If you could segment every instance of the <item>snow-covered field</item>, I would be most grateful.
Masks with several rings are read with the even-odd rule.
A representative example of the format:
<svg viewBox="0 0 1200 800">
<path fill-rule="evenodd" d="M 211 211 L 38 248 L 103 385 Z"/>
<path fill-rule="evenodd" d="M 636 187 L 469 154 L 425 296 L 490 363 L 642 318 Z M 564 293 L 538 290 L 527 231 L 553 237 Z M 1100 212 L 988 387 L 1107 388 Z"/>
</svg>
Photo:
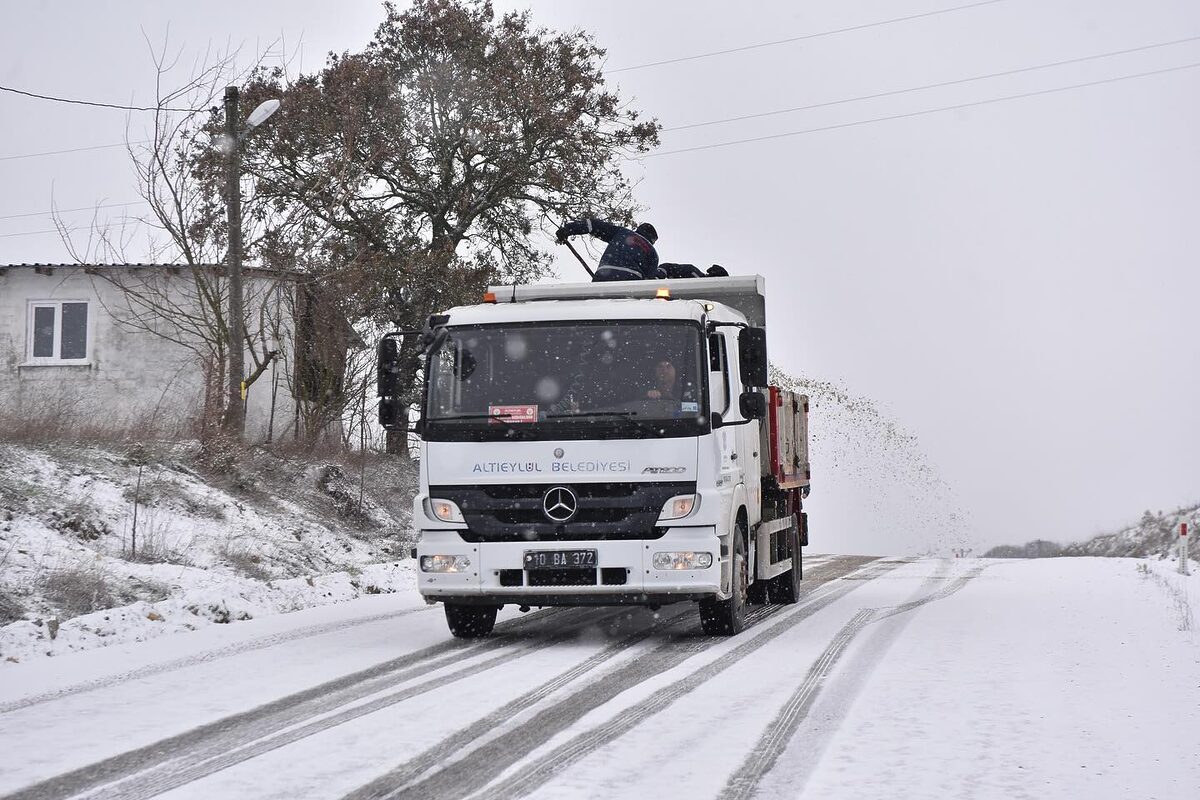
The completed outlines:
<svg viewBox="0 0 1200 800">
<path fill-rule="evenodd" d="M 470 644 L 449 639 L 441 613 L 406 591 L 7 666 L 0 681 L 0 792 L 23 797 L 590 797 L 915 797 L 1194 798 L 1200 767 L 1189 747 L 1200 724 L 1200 648 L 1190 603 L 1200 592 L 1200 575 L 1185 580 L 1162 561 L 1080 558 L 1027 561 L 917 560 L 810 555 L 805 593 L 797 605 L 756 608 L 752 627 L 732 640 L 700 637 L 694 607 L 687 603 L 659 610 L 569 609 L 520 614 L 507 608 L 493 638 Z"/>
</svg>

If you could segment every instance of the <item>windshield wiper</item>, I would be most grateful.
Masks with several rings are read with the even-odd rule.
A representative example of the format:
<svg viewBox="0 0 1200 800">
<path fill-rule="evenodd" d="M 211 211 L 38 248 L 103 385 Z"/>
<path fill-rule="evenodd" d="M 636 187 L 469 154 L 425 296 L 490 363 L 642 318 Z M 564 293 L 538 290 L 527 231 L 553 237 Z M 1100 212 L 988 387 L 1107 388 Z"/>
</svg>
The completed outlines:
<svg viewBox="0 0 1200 800">
<path fill-rule="evenodd" d="M 496 422 L 504 426 L 507 431 L 519 433 L 526 436 L 531 435 L 533 432 L 520 426 L 527 423 L 516 424 L 503 417 L 489 414 L 474 414 L 472 415 L 460 415 L 443 417 L 429 418 L 425 421 L 432 423 L 457 420 L 474 420 L 485 419 Z"/>
<path fill-rule="evenodd" d="M 570 413 L 547 415 L 546 419 L 573 419 L 602 417 L 616 419 L 628 423 L 635 428 L 661 438 L 664 435 L 662 431 L 642 422 L 632 419 L 636 412 L 630 411 L 599 411 L 595 412 Z"/>
</svg>

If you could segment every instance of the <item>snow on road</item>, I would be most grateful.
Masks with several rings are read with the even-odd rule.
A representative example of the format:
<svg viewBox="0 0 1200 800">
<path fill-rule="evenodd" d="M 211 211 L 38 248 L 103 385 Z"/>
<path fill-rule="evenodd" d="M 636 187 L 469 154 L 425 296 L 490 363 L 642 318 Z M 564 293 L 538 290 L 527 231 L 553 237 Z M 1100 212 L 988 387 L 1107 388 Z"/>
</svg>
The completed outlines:
<svg viewBox="0 0 1200 800">
<path fill-rule="evenodd" d="M 1141 562 L 1149 572 L 1139 573 L 1135 559 L 1061 559 L 997 563 L 952 599 L 926 607 L 909 619 L 899 616 L 880 626 L 845 665 L 841 676 L 849 692 L 828 692 L 799 737 L 809 740 L 803 748 L 791 747 L 786 757 L 801 765 L 815 742 L 828 743 L 805 783 L 806 769 L 781 770 L 762 786 L 766 796 L 785 796 L 802 785 L 812 797 L 877 798 L 900 786 L 911 797 L 1194 798 L 1200 795 L 1200 763 L 1194 758 L 1194 741 L 1200 729 L 1200 642 L 1175 594 L 1186 587 L 1189 597 L 1200 597 L 1200 581 L 1172 574 L 1170 564 Z"/>
<path fill-rule="evenodd" d="M 1193 797 L 1200 768 L 1174 740 L 1200 729 L 1200 645 L 1187 617 L 1190 599 L 1200 594 L 1200 576 L 1185 584 L 1164 565 L 1115 558 L 1005 562 L 809 557 L 804 594 L 797 605 L 756 607 L 749 630 L 730 640 L 702 637 L 692 604 L 648 609 L 564 609 L 521 615 L 507 608 L 493 638 L 474 643 L 450 640 L 439 608 L 426 608 L 414 594 L 390 595 L 9 667 L 0 681 L 0 795 L 19 797 L 264 797 L 555 798 L 635 796 L 744 797 Z"/>
</svg>

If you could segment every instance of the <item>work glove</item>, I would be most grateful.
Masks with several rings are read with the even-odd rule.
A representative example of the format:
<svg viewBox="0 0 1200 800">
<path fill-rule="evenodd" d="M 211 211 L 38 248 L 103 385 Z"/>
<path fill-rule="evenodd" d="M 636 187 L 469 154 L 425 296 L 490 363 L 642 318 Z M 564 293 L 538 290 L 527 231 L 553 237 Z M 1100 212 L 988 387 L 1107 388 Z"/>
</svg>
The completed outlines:
<svg viewBox="0 0 1200 800">
<path fill-rule="evenodd" d="M 556 233 L 556 237 L 557 243 L 561 245 L 566 243 L 569 235 L 565 227 L 560 227 Z"/>
</svg>

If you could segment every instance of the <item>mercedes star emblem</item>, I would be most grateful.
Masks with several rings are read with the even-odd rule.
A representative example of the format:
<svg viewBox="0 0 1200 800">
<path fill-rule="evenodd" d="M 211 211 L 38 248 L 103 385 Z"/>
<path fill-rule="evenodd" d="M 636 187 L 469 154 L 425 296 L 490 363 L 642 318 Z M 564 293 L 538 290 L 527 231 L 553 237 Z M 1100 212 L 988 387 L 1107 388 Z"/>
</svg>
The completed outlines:
<svg viewBox="0 0 1200 800">
<path fill-rule="evenodd" d="M 546 517 L 554 523 L 565 523 L 577 513 L 578 503 L 576 495 L 569 489 L 565 487 L 553 487 L 545 493 L 543 500 L 543 510 Z"/>
<path fill-rule="evenodd" d="M 563 448 L 559 447 L 554 450 L 553 454 L 556 459 L 560 459 L 564 457 L 565 452 Z"/>
</svg>

